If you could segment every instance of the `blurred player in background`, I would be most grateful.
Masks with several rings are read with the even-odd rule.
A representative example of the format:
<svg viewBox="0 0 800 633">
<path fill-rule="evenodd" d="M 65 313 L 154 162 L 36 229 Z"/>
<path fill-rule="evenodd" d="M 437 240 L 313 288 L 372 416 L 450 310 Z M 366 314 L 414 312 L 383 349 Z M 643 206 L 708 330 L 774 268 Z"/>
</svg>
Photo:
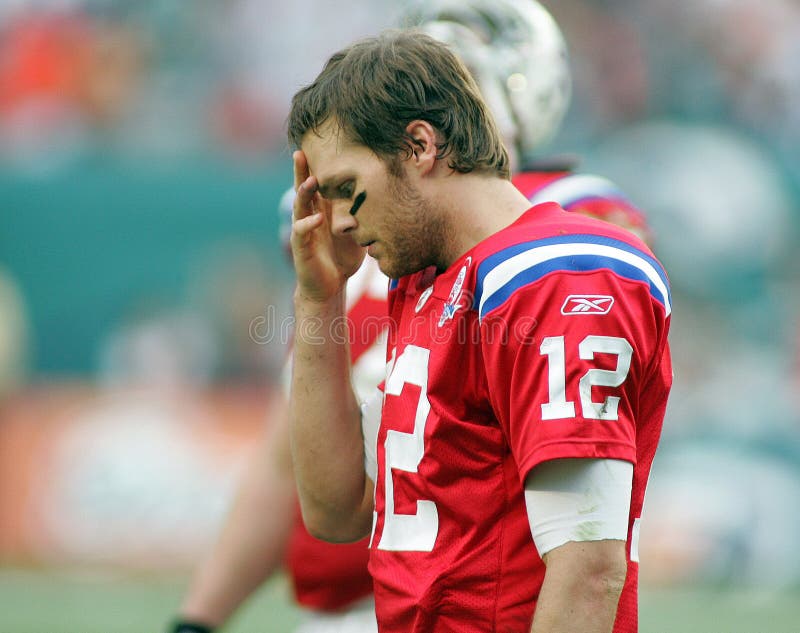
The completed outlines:
<svg viewBox="0 0 800 633">
<path fill-rule="evenodd" d="M 514 183 L 532 203 L 556 201 L 565 209 L 611 221 L 647 239 L 650 235 L 642 213 L 605 177 L 573 173 L 574 161 L 568 159 L 538 160 L 535 153 L 556 133 L 570 100 L 570 79 L 566 47 L 558 27 L 544 7 L 530 0 L 436 0 L 412 5 L 405 18 L 405 25 L 416 26 L 452 47 L 470 69 L 495 116 L 514 167 Z M 265 579 L 285 564 L 299 605 L 309 612 L 301 631 L 376 631 L 371 599 L 372 583 L 366 568 L 368 555 L 366 541 L 347 545 L 332 545 L 316 540 L 307 533 L 299 517 L 289 455 L 284 402 L 275 406 L 260 449 L 252 455 L 220 538 L 197 573 L 183 603 L 173 633 L 205 632 L 223 624 Z M 373 325 L 387 315 L 386 294 L 388 281 L 368 257 L 360 271 L 348 281 L 347 298 L 351 331 L 357 334 L 351 347 L 354 384 L 362 400 L 384 377 L 384 339 Z M 281 203 L 283 219 L 291 212 L 294 189 L 288 191 Z"/>
</svg>

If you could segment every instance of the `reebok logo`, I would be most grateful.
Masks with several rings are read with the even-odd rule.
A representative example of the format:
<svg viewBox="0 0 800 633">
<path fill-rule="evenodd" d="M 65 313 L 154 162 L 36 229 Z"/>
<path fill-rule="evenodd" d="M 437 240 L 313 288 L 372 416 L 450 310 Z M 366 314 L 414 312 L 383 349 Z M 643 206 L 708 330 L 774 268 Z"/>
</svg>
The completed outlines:
<svg viewBox="0 0 800 633">
<path fill-rule="evenodd" d="M 564 315 L 574 315 L 591 314 L 595 315 L 602 314 L 608 314 L 614 302 L 614 297 L 605 295 L 569 295 L 562 306 L 560 311 Z"/>
</svg>

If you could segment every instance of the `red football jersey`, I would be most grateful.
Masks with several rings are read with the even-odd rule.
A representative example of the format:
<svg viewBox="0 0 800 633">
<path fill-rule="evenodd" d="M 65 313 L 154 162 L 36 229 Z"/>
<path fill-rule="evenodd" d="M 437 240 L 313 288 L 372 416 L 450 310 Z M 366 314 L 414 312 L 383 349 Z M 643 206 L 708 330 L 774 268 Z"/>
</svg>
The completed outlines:
<svg viewBox="0 0 800 633">
<path fill-rule="evenodd" d="M 438 276 L 430 268 L 392 283 L 389 295 L 391 326 L 387 348 L 388 366 L 377 445 L 376 513 L 370 553 L 370 570 L 374 578 L 377 615 L 382 631 L 483 633 L 489 631 L 528 633 L 545 571 L 532 540 L 523 494 L 524 477 L 540 462 L 552 459 L 582 457 L 620 459 L 634 463 L 628 542 L 629 572 L 619 605 L 615 631 L 629 633 L 637 630 L 638 525 L 648 475 L 660 432 L 672 376 L 667 339 L 671 308 L 667 276 L 646 246 L 628 231 L 548 204 L 534 206 L 510 226 L 475 246 Z"/>
<path fill-rule="evenodd" d="M 368 539 L 349 544 L 330 544 L 315 538 L 305 529 L 298 504 L 296 508 L 296 519 L 289 542 L 286 557 L 286 564 L 297 602 L 305 607 L 327 611 L 340 610 L 372 593 L 372 580 L 367 568 L 368 555 Z M 375 261 L 368 257 L 357 273 L 347 283 L 347 314 L 351 330 L 351 353 L 354 387 L 363 401 L 385 377 L 385 337 L 387 326 L 387 304 L 386 299 L 388 280 L 380 271 Z"/>
</svg>

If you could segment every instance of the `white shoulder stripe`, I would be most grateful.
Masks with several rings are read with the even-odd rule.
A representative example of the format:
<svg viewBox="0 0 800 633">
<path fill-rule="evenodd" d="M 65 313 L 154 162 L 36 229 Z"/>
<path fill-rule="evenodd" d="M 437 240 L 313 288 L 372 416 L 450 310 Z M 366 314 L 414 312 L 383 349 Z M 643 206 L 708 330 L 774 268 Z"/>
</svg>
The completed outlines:
<svg viewBox="0 0 800 633">
<path fill-rule="evenodd" d="M 559 258 L 586 255 L 600 257 L 632 266 L 642 272 L 657 291 L 665 307 L 667 317 L 671 312 L 670 295 L 666 283 L 654 266 L 644 258 L 628 251 L 607 245 L 588 243 L 565 243 L 534 247 L 501 262 L 485 275 L 479 307 L 479 314 L 483 317 L 484 307 L 491 298 L 519 274 L 536 266 Z M 543 271 L 542 276 L 546 274 L 551 271 Z"/>
</svg>

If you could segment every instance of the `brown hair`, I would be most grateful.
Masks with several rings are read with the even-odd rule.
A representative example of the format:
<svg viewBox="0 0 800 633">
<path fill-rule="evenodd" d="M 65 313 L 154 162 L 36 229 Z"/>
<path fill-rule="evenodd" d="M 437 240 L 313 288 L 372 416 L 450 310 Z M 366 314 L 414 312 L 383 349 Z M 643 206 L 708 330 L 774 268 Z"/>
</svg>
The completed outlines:
<svg viewBox="0 0 800 633">
<path fill-rule="evenodd" d="M 349 138 L 366 146 L 392 166 L 399 156 L 409 157 L 416 141 L 405 132 L 407 124 L 417 119 L 428 121 L 437 131 L 438 158 L 448 158 L 448 166 L 458 172 L 486 172 L 509 178 L 509 158 L 494 121 L 470 73 L 459 59 L 443 44 L 416 30 L 389 30 L 376 37 L 359 41 L 333 55 L 315 81 L 301 90 L 294 96 L 288 122 L 289 143 L 298 148 L 307 131 L 317 132 L 322 124 L 331 118 Z"/>
</svg>

